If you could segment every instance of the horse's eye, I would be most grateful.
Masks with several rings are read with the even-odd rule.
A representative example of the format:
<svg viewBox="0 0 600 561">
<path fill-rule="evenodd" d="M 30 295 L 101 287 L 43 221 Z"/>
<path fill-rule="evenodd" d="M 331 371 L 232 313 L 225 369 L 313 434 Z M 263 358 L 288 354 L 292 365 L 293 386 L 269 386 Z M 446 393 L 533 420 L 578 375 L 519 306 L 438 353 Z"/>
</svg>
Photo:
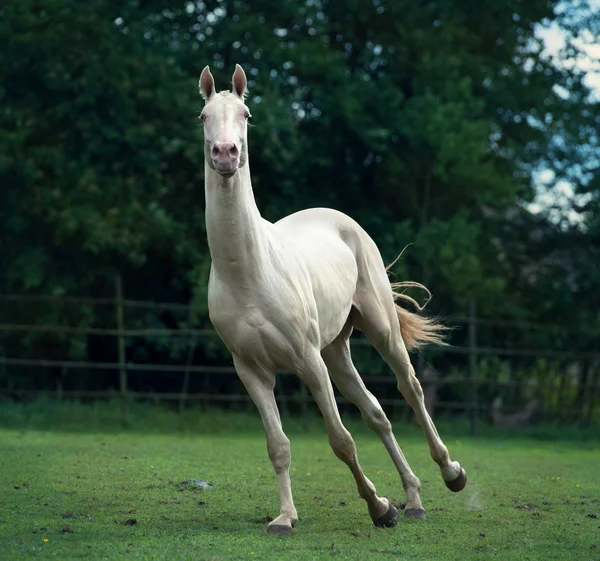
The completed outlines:
<svg viewBox="0 0 600 561">
<path fill-rule="evenodd" d="M 244 114 L 244 117 L 247 121 L 251 116 L 250 114 L 247 110 Z"/>
<path fill-rule="evenodd" d="M 204 121 L 206 120 L 206 116 L 205 114 L 201 114 L 200 117 L 201 120 Z"/>
</svg>

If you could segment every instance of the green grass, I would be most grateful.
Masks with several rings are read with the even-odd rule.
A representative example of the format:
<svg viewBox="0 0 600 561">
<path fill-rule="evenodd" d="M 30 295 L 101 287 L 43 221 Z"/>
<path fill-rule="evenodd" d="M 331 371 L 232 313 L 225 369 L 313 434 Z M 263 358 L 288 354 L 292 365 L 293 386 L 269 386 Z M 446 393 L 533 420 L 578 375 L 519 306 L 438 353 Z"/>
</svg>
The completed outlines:
<svg viewBox="0 0 600 561">
<path fill-rule="evenodd" d="M 298 559 L 490 559 L 600 559 L 600 455 L 598 442 L 546 441 L 514 438 L 444 438 L 453 456 L 468 470 L 469 484 L 461 494 L 447 491 L 429 455 L 425 439 L 412 427 L 396 424 L 395 433 L 410 463 L 422 482 L 422 498 L 429 517 L 424 521 L 402 519 L 395 529 L 374 529 L 363 501 L 359 499 L 349 471 L 332 453 L 320 422 L 303 435 L 297 421 L 290 422 L 293 460 L 292 482 L 300 521 L 292 537 L 267 536 L 265 520 L 278 514 L 278 491 L 256 414 L 195 414 L 197 431 L 180 432 L 172 415 L 156 408 L 154 423 L 161 415 L 170 429 L 161 434 L 140 428 L 93 430 L 82 421 L 76 424 L 59 408 L 54 420 L 41 430 L 42 414 L 22 419 L 24 429 L 6 428 L 0 430 L 0 559 L 56 558 L 61 559 Z M 380 494 L 399 504 L 404 498 L 400 481 L 380 441 L 353 421 L 347 423 L 354 433 L 362 466 Z M 215 486 L 206 490 L 182 481 L 204 479 Z M 14 412 L 0 416 L 4 426 L 15 420 Z M 211 435 L 215 421 L 222 427 Z"/>
</svg>

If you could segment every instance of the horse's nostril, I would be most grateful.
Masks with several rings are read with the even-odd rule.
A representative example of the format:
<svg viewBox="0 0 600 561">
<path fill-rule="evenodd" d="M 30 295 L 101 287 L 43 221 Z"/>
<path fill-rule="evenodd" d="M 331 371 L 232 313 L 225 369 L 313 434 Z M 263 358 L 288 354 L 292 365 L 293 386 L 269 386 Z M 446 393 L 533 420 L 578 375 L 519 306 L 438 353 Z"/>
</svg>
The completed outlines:
<svg viewBox="0 0 600 561">
<path fill-rule="evenodd" d="M 228 160 L 233 161 L 237 159 L 239 155 L 239 151 L 236 145 L 232 142 L 227 142 L 219 141 L 215 142 L 211 150 L 211 156 L 213 160 L 225 161 Z"/>
</svg>

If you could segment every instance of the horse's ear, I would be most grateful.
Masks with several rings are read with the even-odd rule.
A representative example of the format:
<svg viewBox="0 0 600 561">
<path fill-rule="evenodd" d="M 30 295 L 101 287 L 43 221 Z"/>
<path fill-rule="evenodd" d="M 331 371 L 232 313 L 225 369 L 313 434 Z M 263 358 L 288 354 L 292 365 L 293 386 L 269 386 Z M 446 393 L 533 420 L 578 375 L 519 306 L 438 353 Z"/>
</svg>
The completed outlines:
<svg viewBox="0 0 600 561">
<path fill-rule="evenodd" d="M 236 68 L 233 75 L 232 80 L 233 92 L 241 98 L 243 99 L 245 94 L 246 90 L 247 83 L 246 76 L 242 67 L 238 64 L 236 64 Z"/>
<path fill-rule="evenodd" d="M 200 77 L 199 84 L 199 89 L 201 94 L 207 102 L 215 92 L 215 88 L 214 79 L 211 73 L 208 64 L 203 70 Z"/>
</svg>

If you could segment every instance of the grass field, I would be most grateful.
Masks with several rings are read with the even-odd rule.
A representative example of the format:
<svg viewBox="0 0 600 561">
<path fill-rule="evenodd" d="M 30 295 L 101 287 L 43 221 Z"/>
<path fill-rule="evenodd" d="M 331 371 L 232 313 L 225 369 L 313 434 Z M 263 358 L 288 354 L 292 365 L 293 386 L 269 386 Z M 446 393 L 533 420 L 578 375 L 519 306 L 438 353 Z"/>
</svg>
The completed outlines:
<svg viewBox="0 0 600 561">
<path fill-rule="evenodd" d="M 453 456 L 468 470 L 469 484 L 461 494 L 447 492 L 418 429 L 396 424 L 395 433 L 411 465 L 420 478 L 427 521 L 401 519 L 396 528 L 384 530 L 374 528 L 347 468 L 332 454 L 320 422 L 303 434 L 293 422 L 289 423 L 293 460 L 292 482 L 300 521 L 292 537 L 267 536 L 266 520 L 278 514 L 278 493 L 257 416 L 217 414 L 218 420 L 196 413 L 192 432 L 176 428 L 182 417 L 155 410 L 155 422 L 160 424 L 161 414 L 168 430 L 154 431 L 134 426 L 122 431 L 107 423 L 104 432 L 87 418 L 78 422 L 61 410 L 52 418 L 42 415 L 21 417 L 21 428 L 14 427 L 15 415 L 1 414 L 0 445 L 0 559 L 56 558 L 61 559 L 279 559 L 304 560 L 336 557 L 340 559 L 556 559 L 575 560 L 600 559 L 600 445 L 597 440 L 551 441 L 491 436 L 475 439 L 447 435 L 445 439 Z M 354 434 L 362 466 L 381 494 L 398 505 L 404 498 L 400 481 L 380 441 L 354 421 L 347 423 Z M 193 479 L 209 481 L 214 487 L 204 489 L 188 482 Z"/>
</svg>

